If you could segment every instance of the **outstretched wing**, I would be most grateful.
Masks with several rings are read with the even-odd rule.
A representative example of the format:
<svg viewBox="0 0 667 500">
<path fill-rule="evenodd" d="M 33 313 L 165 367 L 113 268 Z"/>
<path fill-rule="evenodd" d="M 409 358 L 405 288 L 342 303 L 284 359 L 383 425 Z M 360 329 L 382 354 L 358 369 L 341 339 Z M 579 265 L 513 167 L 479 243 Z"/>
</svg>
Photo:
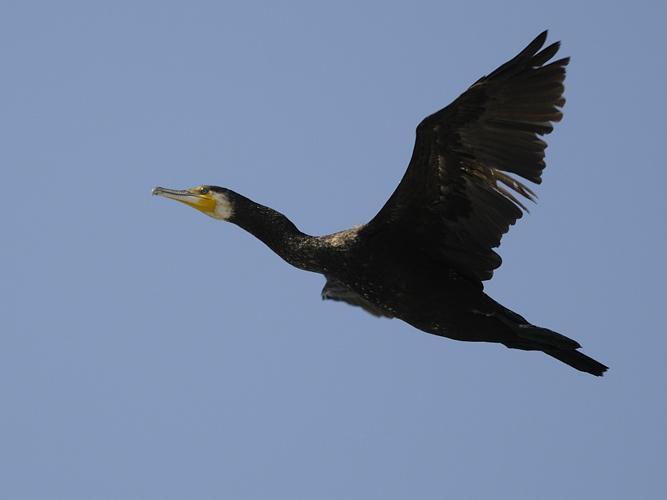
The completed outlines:
<svg viewBox="0 0 667 500">
<path fill-rule="evenodd" d="M 380 235 L 384 245 L 394 239 L 407 240 L 471 278 L 479 280 L 490 279 L 494 269 L 500 266 L 501 258 L 492 250 L 500 244 L 501 237 L 525 210 L 519 198 L 533 199 L 533 192 L 509 174 L 540 184 L 544 166 L 545 142 L 538 137 L 552 132 L 552 124 L 562 118 L 561 108 L 565 102 L 563 97 L 565 70 L 569 57 L 546 64 L 558 52 L 559 42 L 542 49 L 547 35 L 545 30 L 515 57 L 475 83 L 450 105 L 424 119 L 417 127 L 415 146 L 409 166 L 400 184 L 382 209 L 363 230 L 369 238 Z"/>
<path fill-rule="evenodd" d="M 341 282 L 331 277 L 327 277 L 327 281 L 322 290 L 321 295 L 323 300 L 330 300 L 346 302 L 351 305 L 360 307 L 369 313 L 375 316 L 392 318 L 393 316 L 370 302 L 358 294 Z"/>
</svg>

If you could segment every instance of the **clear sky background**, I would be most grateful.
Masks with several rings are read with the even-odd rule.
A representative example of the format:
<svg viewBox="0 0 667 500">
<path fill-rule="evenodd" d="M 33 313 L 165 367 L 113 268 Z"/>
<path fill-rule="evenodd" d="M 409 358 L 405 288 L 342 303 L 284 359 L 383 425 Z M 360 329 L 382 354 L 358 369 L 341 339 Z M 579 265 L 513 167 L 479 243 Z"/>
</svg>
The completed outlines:
<svg viewBox="0 0 667 500">
<path fill-rule="evenodd" d="M 183 2 L 44 2 L 4 0 L 0 8 L 2 227 L 2 332 L 0 336 L 0 498 L 5 499 L 486 499 L 667 499 L 666 457 L 665 296 L 667 223 L 665 150 L 667 14 L 664 2 Z M 546 27 L 572 59 L 567 76 L 565 119 L 552 134 L 539 204 L 506 236 L 500 249 L 504 262 L 486 291 L 532 321 L 579 339 L 586 352 L 612 367 L 603 379 L 580 373 L 542 354 L 513 351 L 494 345 L 460 343 L 420 333 L 402 322 L 377 319 L 349 306 L 319 300 L 323 277 L 292 269 L 251 236 L 176 203 L 149 196 L 152 186 L 186 187 L 204 183 L 226 186 L 286 213 L 301 229 L 314 235 L 331 232 L 370 220 L 396 186 L 409 160 L 416 124 L 514 54 Z"/>
</svg>

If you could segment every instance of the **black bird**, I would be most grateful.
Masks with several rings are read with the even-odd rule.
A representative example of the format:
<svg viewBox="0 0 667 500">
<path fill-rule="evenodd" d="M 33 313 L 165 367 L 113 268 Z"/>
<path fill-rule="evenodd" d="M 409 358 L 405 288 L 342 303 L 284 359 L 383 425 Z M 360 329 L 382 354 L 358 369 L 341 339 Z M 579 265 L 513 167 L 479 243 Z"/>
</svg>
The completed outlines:
<svg viewBox="0 0 667 500">
<path fill-rule="evenodd" d="M 399 318 L 422 331 L 458 340 L 496 342 L 511 348 L 543 352 L 579 370 L 600 376 L 608 367 L 578 351 L 580 343 L 554 331 L 534 325 L 483 293 L 483 281 L 489 279 L 502 260 L 493 249 L 499 246 L 502 236 L 526 210 L 520 199 L 534 200 L 534 192 L 510 174 L 540 184 L 546 143 L 539 137 L 549 133 L 562 117 L 565 70 L 569 57 L 550 62 L 559 49 L 559 41 L 544 48 L 547 31 L 540 34 L 518 55 L 472 85 L 450 105 L 425 118 L 417 127 L 413 155 L 403 179 L 377 215 L 367 224 L 325 236 L 304 235 L 285 215 L 225 188 L 207 185 L 181 191 L 155 187 L 153 194 L 181 201 L 212 217 L 234 223 L 261 240 L 287 262 L 300 269 L 320 273 L 327 278 L 321 297 L 358 306 L 374 315 Z"/>
</svg>

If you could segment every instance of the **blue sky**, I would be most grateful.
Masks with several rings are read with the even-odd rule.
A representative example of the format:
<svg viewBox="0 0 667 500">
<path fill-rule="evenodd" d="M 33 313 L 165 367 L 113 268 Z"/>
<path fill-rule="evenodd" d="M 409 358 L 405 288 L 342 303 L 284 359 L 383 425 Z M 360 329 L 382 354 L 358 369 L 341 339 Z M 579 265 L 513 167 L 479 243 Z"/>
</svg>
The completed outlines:
<svg viewBox="0 0 667 500">
<path fill-rule="evenodd" d="M 5 0 L 0 10 L 1 114 L 4 243 L 1 300 L 5 327 L 0 338 L 0 497 L 10 499 L 373 499 L 452 498 L 461 499 L 664 498 L 666 436 L 664 290 L 666 267 L 664 131 L 667 35 L 665 3 L 549 2 L 38 2 Z M 580 373 L 538 353 L 512 351 L 493 345 L 459 343 L 418 332 L 402 322 L 377 319 L 346 305 L 320 301 L 321 277 L 292 269 L 249 235 L 178 204 L 149 196 L 152 185 L 183 187 L 206 183 L 226 186 L 286 213 L 302 230 L 316 235 L 368 221 L 394 189 L 409 160 L 416 124 L 515 53 L 546 27 L 572 59 L 567 77 L 565 118 L 551 137 L 539 204 L 506 236 L 500 249 L 505 264 L 487 286 L 489 295 L 533 321 L 576 338 L 588 353 L 612 367 L 602 380 Z"/>
</svg>

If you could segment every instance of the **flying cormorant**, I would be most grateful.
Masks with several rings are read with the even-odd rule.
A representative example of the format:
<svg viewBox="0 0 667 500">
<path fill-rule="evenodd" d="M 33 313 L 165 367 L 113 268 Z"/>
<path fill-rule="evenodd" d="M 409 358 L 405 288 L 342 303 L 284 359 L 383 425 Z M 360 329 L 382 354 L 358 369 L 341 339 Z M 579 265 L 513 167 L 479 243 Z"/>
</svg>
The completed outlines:
<svg viewBox="0 0 667 500">
<path fill-rule="evenodd" d="M 483 293 L 483 281 L 489 279 L 502 260 L 493 249 L 499 246 L 501 237 L 526 209 L 519 198 L 534 200 L 534 193 L 510 173 L 539 185 L 541 181 L 546 143 L 539 137 L 549 133 L 562 117 L 565 70 L 569 57 L 547 63 L 559 50 L 559 41 L 542 49 L 548 32 L 540 34 L 518 55 L 472 85 L 450 105 L 425 118 L 417 127 L 415 144 L 410 163 L 400 183 L 378 214 L 367 224 L 325 236 L 304 235 L 286 216 L 226 188 L 206 185 L 180 191 L 156 187 L 153 194 L 181 201 L 212 217 L 234 223 L 257 237 L 287 262 L 300 269 L 320 273 L 327 278 L 321 297 L 358 306 L 374 315 L 400 319 L 425 332 L 458 340 L 496 342 L 511 348 L 543 352 L 579 370 L 600 376 L 608 367 L 578 351 L 580 343 L 554 331 L 534 325 Z"/>
</svg>

